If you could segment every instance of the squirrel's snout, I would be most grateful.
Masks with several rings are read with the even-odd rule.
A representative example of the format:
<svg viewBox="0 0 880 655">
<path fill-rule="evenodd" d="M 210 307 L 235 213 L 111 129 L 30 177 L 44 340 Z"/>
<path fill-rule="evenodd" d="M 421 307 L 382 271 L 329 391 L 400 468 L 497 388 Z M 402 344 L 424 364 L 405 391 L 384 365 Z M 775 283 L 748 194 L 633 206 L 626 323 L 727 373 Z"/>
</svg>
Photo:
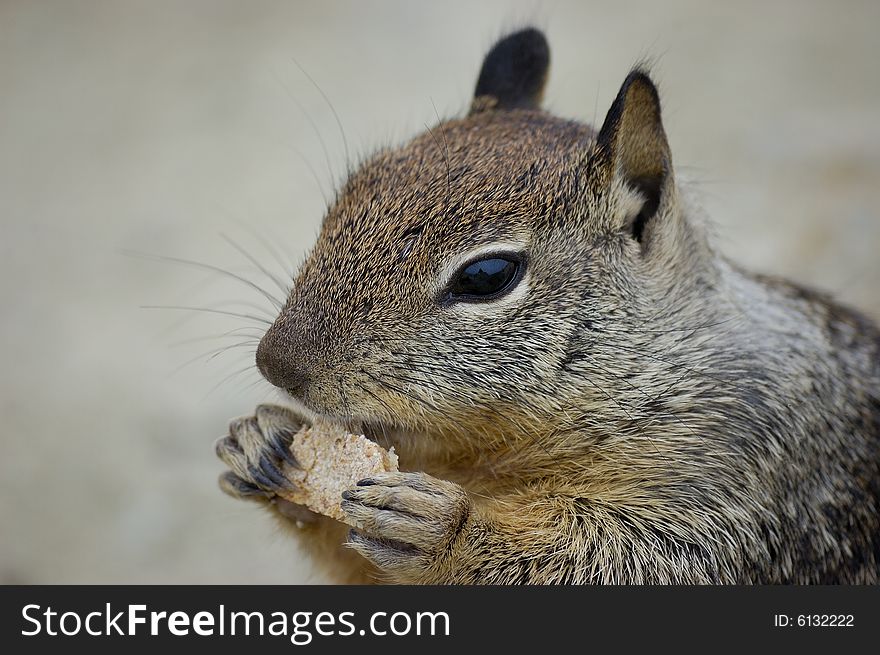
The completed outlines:
<svg viewBox="0 0 880 655">
<path fill-rule="evenodd" d="M 306 368 L 298 362 L 296 357 L 277 342 L 272 330 L 269 330 L 261 340 L 256 353 L 256 366 L 265 379 L 275 386 L 283 389 L 294 396 L 301 396 L 308 385 L 308 374 Z"/>
</svg>

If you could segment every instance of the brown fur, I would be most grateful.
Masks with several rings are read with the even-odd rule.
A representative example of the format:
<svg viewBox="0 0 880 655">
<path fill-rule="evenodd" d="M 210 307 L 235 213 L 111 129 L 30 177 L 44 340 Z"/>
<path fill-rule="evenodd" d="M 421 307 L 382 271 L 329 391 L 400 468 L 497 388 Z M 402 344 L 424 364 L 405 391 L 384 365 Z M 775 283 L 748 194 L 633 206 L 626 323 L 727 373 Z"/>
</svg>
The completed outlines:
<svg viewBox="0 0 880 655">
<path fill-rule="evenodd" d="M 875 583 L 880 575 L 880 332 L 870 320 L 818 294 L 777 279 L 750 275 L 726 261 L 712 248 L 697 209 L 675 182 L 655 87 L 641 71 L 629 76 L 600 131 L 537 109 L 547 65 L 527 42 L 514 42 L 525 68 L 496 69 L 500 49 L 484 65 L 481 92 L 468 116 L 443 122 L 402 147 L 378 153 L 350 177 L 325 219 L 318 241 L 299 272 L 286 305 L 260 345 L 257 364 L 268 379 L 289 392 L 291 406 L 304 417 L 329 416 L 397 448 L 404 474 L 388 474 L 354 487 L 343 506 L 360 529 L 347 538 L 364 569 L 354 573 L 340 524 L 315 516 L 300 535 L 340 578 L 415 583 Z M 437 300 L 450 262 L 477 248 L 499 243 L 520 247 L 529 257 L 521 288 L 495 302 L 445 305 Z M 242 443 L 281 444 L 298 419 L 290 427 L 237 423 L 217 450 L 233 469 L 234 495 L 271 498 L 260 449 Z M 531 75 L 527 98 L 492 97 L 493 79 L 502 75 Z"/>
</svg>

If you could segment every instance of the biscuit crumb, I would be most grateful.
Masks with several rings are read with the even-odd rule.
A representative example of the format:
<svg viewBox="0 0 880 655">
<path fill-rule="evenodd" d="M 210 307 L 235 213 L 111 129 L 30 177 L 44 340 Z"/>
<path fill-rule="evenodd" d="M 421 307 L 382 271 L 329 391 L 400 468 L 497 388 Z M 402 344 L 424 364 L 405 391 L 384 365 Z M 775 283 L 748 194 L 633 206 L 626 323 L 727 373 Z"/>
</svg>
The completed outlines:
<svg viewBox="0 0 880 655">
<path fill-rule="evenodd" d="M 345 522 L 346 518 L 340 507 L 342 493 L 359 481 L 377 473 L 398 471 L 398 458 L 392 447 L 388 452 L 363 435 L 351 434 L 332 424 L 322 423 L 304 427 L 294 435 L 290 448 L 300 467 L 284 465 L 284 473 L 298 489 L 279 493 L 285 500 L 308 507 L 311 511 Z"/>
</svg>

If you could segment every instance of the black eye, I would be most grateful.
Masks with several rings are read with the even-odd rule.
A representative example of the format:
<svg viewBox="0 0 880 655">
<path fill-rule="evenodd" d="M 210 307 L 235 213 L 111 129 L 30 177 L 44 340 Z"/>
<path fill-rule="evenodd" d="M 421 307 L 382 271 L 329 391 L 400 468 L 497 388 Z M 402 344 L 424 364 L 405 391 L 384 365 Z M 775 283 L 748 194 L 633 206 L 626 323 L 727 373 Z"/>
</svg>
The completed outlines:
<svg viewBox="0 0 880 655">
<path fill-rule="evenodd" d="M 450 285 L 447 297 L 448 301 L 484 301 L 498 298 L 514 288 L 521 277 L 523 266 L 523 259 L 518 256 L 505 254 L 491 257 L 472 262 L 463 267 L 453 279 Z"/>
</svg>

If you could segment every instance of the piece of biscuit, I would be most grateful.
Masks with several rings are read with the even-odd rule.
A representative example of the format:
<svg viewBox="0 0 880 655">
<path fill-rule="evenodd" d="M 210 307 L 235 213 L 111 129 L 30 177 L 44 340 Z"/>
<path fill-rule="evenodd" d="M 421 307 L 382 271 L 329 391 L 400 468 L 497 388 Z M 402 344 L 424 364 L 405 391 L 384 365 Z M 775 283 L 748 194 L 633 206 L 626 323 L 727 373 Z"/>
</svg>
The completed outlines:
<svg viewBox="0 0 880 655">
<path fill-rule="evenodd" d="M 398 471 L 398 458 L 393 449 L 387 451 L 362 435 L 351 434 L 331 424 L 322 423 L 304 427 L 294 435 L 290 449 L 300 467 L 285 465 L 284 474 L 297 488 L 291 491 L 279 492 L 279 496 L 291 502 L 305 506 L 317 513 L 345 522 L 345 516 L 340 507 L 342 493 L 356 484 L 359 480 L 367 478 L 376 473 Z"/>
</svg>

